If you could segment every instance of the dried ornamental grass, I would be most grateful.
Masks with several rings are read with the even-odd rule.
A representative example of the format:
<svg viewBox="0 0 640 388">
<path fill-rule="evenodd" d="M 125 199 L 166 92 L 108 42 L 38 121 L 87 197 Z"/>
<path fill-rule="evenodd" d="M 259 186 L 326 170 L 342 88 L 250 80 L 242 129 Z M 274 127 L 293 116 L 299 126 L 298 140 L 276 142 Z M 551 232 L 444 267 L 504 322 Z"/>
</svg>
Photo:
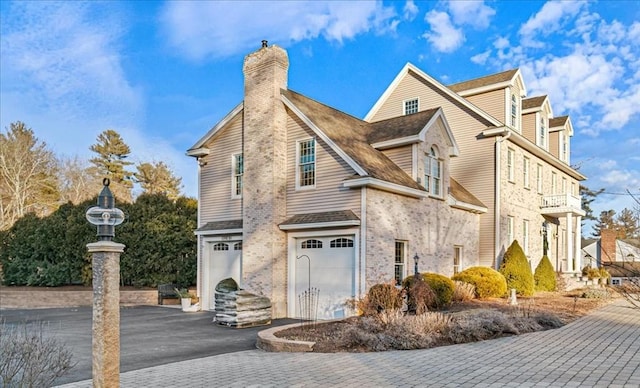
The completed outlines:
<svg viewBox="0 0 640 388">
<path fill-rule="evenodd" d="M 476 290 L 473 284 L 460 281 L 454 281 L 454 291 L 452 300 L 455 302 L 462 302 L 471 300 L 475 298 Z"/>
</svg>

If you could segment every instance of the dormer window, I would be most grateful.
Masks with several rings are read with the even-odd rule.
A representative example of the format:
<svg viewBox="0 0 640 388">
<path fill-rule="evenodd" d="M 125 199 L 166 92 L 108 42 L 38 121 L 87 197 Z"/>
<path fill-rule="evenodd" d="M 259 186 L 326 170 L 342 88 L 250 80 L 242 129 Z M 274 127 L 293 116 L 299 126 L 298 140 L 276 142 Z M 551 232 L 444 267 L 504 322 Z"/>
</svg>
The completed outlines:
<svg viewBox="0 0 640 388">
<path fill-rule="evenodd" d="M 538 146 L 544 149 L 547 149 L 547 132 L 546 119 L 543 117 L 541 117 L 540 120 L 538 136 Z"/>
<path fill-rule="evenodd" d="M 428 154 L 425 156 L 424 185 L 427 191 L 433 196 L 438 197 L 442 197 L 442 161 L 438 157 L 438 153 L 435 147 L 431 147 Z"/>
<path fill-rule="evenodd" d="M 566 135 L 562 132 L 560 132 L 560 158 L 563 162 L 567 163 L 569 162 L 568 157 L 569 151 L 568 136 Z"/>
<path fill-rule="evenodd" d="M 511 126 L 515 129 L 519 128 L 518 127 L 518 112 L 517 99 L 515 94 L 512 94 L 511 99 Z"/>
<path fill-rule="evenodd" d="M 244 169 L 243 164 L 243 154 L 234 154 L 232 157 L 232 171 L 233 169 L 232 178 L 232 198 L 240 198 L 242 194 L 242 181 Z"/>
<path fill-rule="evenodd" d="M 405 100 L 404 103 L 404 115 L 407 115 L 417 113 L 419 110 L 419 105 L 418 98 L 413 98 L 415 99 Z"/>
</svg>

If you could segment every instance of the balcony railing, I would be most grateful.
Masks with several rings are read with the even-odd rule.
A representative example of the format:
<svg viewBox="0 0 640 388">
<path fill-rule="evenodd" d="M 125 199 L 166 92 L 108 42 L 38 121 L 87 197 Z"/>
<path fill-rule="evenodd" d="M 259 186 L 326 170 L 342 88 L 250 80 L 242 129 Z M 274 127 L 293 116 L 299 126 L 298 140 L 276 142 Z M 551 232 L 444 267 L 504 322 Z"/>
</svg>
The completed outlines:
<svg viewBox="0 0 640 388">
<path fill-rule="evenodd" d="M 550 210 L 556 208 L 570 208 L 580 210 L 581 208 L 581 199 L 572 195 L 568 194 L 559 194 L 557 195 L 546 195 L 541 198 L 541 209 L 546 209 Z"/>
</svg>

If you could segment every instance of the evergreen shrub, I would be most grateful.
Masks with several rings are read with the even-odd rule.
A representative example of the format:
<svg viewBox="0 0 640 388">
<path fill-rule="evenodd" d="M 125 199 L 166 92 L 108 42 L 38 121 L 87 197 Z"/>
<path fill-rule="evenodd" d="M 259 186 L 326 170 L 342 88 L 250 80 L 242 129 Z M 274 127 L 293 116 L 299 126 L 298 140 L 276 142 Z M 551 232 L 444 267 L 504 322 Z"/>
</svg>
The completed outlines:
<svg viewBox="0 0 640 388">
<path fill-rule="evenodd" d="M 548 257 L 544 255 L 535 270 L 534 275 L 535 287 L 536 291 L 555 291 L 557 286 L 556 283 L 556 275 L 552 265 Z"/>
<path fill-rule="evenodd" d="M 427 304 L 429 308 L 441 308 L 450 304 L 453 297 L 455 286 L 452 280 L 445 276 L 435 273 L 421 273 L 422 280 L 428 284 L 431 289 L 435 292 L 435 299 L 431 304 Z M 403 282 L 403 286 L 406 287 L 414 282 L 414 275 L 406 277 Z"/>
<path fill-rule="evenodd" d="M 515 239 L 504 255 L 502 263 L 498 272 L 502 273 L 506 280 L 508 289 L 516 289 L 517 294 L 524 296 L 531 296 L 534 292 L 534 278 L 528 261 L 524 252 L 517 241 Z"/>
<path fill-rule="evenodd" d="M 507 285 L 505 277 L 500 273 L 488 267 L 481 267 L 477 266 L 468 268 L 461 272 L 453 276 L 452 280 L 472 284 L 475 288 L 475 293 L 477 298 L 502 297 L 507 294 Z"/>
</svg>

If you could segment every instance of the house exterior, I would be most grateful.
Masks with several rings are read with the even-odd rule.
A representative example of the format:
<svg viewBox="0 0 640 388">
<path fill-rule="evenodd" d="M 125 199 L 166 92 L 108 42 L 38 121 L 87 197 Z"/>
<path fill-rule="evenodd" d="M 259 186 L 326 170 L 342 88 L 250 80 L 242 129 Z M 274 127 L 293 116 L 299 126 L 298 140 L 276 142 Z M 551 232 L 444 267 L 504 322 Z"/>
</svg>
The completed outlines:
<svg viewBox="0 0 640 388">
<path fill-rule="evenodd" d="M 579 194 L 579 182 L 587 178 L 570 166 L 569 153 L 573 129 L 568 116 L 554 117 L 548 98 L 544 96 L 526 97 L 526 90 L 520 71 L 515 69 L 484 77 L 446 86 L 408 62 L 366 116 L 364 120 L 374 123 L 404 114 L 409 107 L 418 112 L 440 106 L 446 117 L 458 145 L 460 157 L 451 160 L 450 175 L 479 199 L 489 210 L 480 217 L 479 263 L 497 269 L 504 253 L 513 240 L 518 240 L 534 269 L 546 252 L 557 271 L 573 273 L 581 268 L 580 242 L 582 209 Z"/>
<path fill-rule="evenodd" d="M 322 319 L 335 318 L 350 314 L 346 301 L 362 296 L 375 283 L 399 281 L 415 270 L 438 272 L 449 276 L 462 269 L 479 264 L 481 216 L 489 210 L 482 201 L 452 176 L 453 161 L 460 158 L 459 145 L 444 109 L 436 105 L 410 115 L 399 115 L 370 122 L 353 117 L 288 89 L 287 76 L 289 62 L 286 50 L 262 43 L 264 47 L 244 58 L 245 99 L 189 149 L 187 154 L 197 159 L 199 183 L 198 248 L 198 291 L 203 309 L 213 310 L 215 285 L 222 279 L 232 276 L 242 288 L 271 298 L 274 318 L 300 316 L 299 295 L 310 287 L 319 289 L 317 316 Z"/>
<path fill-rule="evenodd" d="M 582 248 L 583 263 L 591 263 L 591 267 L 597 268 L 603 267 L 608 271 L 611 276 L 611 285 L 621 285 L 633 279 L 638 285 L 640 281 L 640 239 L 626 238 L 618 238 L 616 230 L 602 229 L 600 239 L 590 241 L 586 241 Z"/>
<path fill-rule="evenodd" d="M 570 166 L 569 153 L 573 130 L 569 116 L 554 116 L 547 96 L 527 97 L 522 77 L 518 69 L 446 86 L 411 64 L 405 66 L 362 121 L 287 88 L 288 54 L 281 47 L 265 45 L 244 58 L 244 99 L 186 152 L 198 160 L 199 185 L 198 256 L 198 293 L 204 310 L 214 309 L 214 286 L 224 278 L 233 277 L 242 288 L 271 298 L 274 317 L 300 317 L 302 292 L 311 288 L 319 289 L 317 317 L 335 318 L 350 314 L 347 300 L 362 297 L 373 284 L 394 281 L 398 283 L 415 270 L 436 272 L 449 276 L 470 266 L 481 265 L 497 268 L 509 244 L 518 239 L 534 268 L 546 253 L 558 271 L 573 273 L 581 269 L 580 241 L 582 209 L 577 186 L 585 177 Z"/>
</svg>

